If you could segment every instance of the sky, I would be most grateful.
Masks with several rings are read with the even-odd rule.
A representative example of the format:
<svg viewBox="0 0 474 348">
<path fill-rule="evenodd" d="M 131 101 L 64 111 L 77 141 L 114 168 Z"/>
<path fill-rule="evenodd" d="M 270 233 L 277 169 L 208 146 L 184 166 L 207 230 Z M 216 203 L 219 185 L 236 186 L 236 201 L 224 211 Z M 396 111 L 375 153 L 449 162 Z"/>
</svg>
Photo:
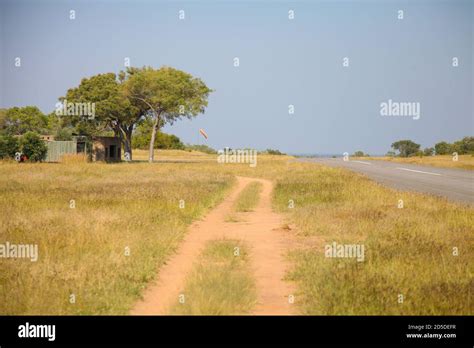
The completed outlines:
<svg viewBox="0 0 474 348">
<path fill-rule="evenodd" d="M 474 0 L 348 1 L 232 1 L 203 0 L 187 1 L 0 0 L 0 107 L 36 105 L 45 113 L 52 112 L 59 98 L 83 79 L 96 74 L 122 71 L 127 57 L 132 66 L 173 66 L 200 78 L 213 90 L 205 113 L 191 120 L 184 120 L 165 126 L 164 131 L 179 136 L 183 142 L 206 144 L 216 149 L 233 148 L 277 149 L 291 154 L 340 154 L 360 150 L 372 154 L 385 154 L 393 142 L 402 139 L 411 139 L 427 148 L 442 140 L 451 142 L 466 136 L 474 136 L 474 103 L 473 82 Z M 420 116 L 381 116 L 381 103 L 414 103 L 420 107 Z M 197 133 L 202 127 L 210 137 L 206 141 Z M 16 57 L 21 58 L 21 66 L 15 66 Z M 185 19 L 179 19 L 180 10 L 184 11 Z M 289 18 L 289 10 L 294 11 L 294 19 Z M 235 58 L 239 58 L 239 66 L 234 66 Z M 294 113 L 290 113 L 289 105 L 294 105 Z M 71 10 L 75 11 L 75 18 L 71 20 Z M 348 58 L 348 66 L 344 66 L 344 58 Z M 453 66 L 454 56 L 459 64 Z"/>
</svg>

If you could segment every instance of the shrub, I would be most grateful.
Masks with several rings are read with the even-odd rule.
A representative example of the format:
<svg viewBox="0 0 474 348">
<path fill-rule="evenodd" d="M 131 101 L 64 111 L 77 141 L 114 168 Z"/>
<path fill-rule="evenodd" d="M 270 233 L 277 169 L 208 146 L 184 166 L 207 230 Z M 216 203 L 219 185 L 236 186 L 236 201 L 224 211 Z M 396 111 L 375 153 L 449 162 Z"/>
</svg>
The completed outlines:
<svg viewBox="0 0 474 348">
<path fill-rule="evenodd" d="M 155 149 L 176 149 L 181 150 L 185 148 L 184 144 L 181 141 L 177 136 L 170 134 L 165 133 L 158 131 L 156 135 L 154 146 Z M 142 149 L 149 149 L 149 146 L 151 138 L 151 133 L 142 133 L 142 130 L 133 135 L 133 141 L 132 139 L 133 148 Z"/>
<path fill-rule="evenodd" d="M 17 138 L 16 138 L 9 135 L 5 136 L 0 136 L 0 159 L 7 158 L 13 158 L 15 157 L 15 153 L 19 151 L 20 147 Z"/>
<path fill-rule="evenodd" d="M 426 147 L 423 151 L 423 155 L 426 156 L 431 156 L 435 153 L 435 149 L 431 147 L 427 148 Z"/>
<path fill-rule="evenodd" d="M 284 155 L 284 153 L 283 153 L 278 150 L 271 149 L 267 149 L 265 152 L 270 155 Z"/>
<path fill-rule="evenodd" d="M 420 149 L 420 144 L 418 144 L 410 140 L 400 140 L 394 143 L 390 146 L 395 150 L 399 150 L 399 156 L 402 157 L 407 157 L 416 156 L 418 153 Z"/>
<path fill-rule="evenodd" d="M 47 152 L 47 147 L 45 143 L 36 133 L 32 132 L 28 132 L 22 136 L 21 141 L 21 150 L 23 154 L 27 156 L 30 161 L 41 161 L 45 159 Z"/>
<path fill-rule="evenodd" d="M 216 150 L 208 146 L 203 144 L 201 145 L 193 145 L 188 144 L 184 147 L 188 151 L 198 151 L 209 154 L 216 154 L 217 152 Z"/>
<path fill-rule="evenodd" d="M 54 140 L 59 141 L 71 141 L 72 139 L 72 130 L 67 128 L 60 128 L 62 129 L 58 129 L 55 135 Z"/>
</svg>

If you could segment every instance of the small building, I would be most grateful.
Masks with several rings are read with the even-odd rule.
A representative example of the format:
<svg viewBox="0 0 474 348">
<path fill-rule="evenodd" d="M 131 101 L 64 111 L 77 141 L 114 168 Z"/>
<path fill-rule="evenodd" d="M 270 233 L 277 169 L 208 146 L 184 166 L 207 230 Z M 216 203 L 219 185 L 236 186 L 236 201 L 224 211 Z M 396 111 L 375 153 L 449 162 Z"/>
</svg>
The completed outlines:
<svg viewBox="0 0 474 348">
<path fill-rule="evenodd" d="M 52 135 L 45 135 L 41 137 L 46 143 L 48 149 L 45 161 L 48 162 L 59 162 L 62 156 L 66 154 L 82 154 L 88 156 L 91 161 L 96 161 L 117 162 L 121 161 L 121 142 L 118 137 L 106 136 L 95 136 L 91 137 L 81 136 L 73 136 L 71 141 L 56 141 Z"/>
<path fill-rule="evenodd" d="M 96 161 L 117 162 L 121 161 L 121 143 L 120 138 L 116 137 L 98 136 L 92 138 L 92 155 L 91 157 L 92 161 Z"/>
</svg>

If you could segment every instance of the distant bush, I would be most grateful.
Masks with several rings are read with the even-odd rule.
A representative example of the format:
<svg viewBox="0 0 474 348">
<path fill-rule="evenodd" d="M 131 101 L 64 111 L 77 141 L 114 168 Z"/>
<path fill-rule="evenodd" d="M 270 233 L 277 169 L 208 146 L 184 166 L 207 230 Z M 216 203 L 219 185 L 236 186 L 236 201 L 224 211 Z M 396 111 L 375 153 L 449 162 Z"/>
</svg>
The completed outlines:
<svg viewBox="0 0 474 348">
<path fill-rule="evenodd" d="M 448 143 L 444 141 L 435 144 L 435 150 L 437 155 L 445 155 L 450 153 L 451 149 L 451 144 Z"/>
<path fill-rule="evenodd" d="M 14 158 L 16 153 L 20 151 L 20 146 L 17 138 L 7 135 L 5 136 L 0 136 L 0 159 L 9 158 Z"/>
<path fill-rule="evenodd" d="M 409 157 L 414 157 L 416 156 L 421 158 L 422 156 L 423 158 L 424 152 L 420 150 L 419 150 L 415 153 L 413 153 L 408 156 Z"/>
<path fill-rule="evenodd" d="M 269 154 L 270 155 L 286 155 L 278 150 L 271 149 L 267 149 L 266 151 L 265 149 L 265 153 Z"/>
<path fill-rule="evenodd" d="M 431 147 L 427 148 L 426 147 L 423 151 L 423 155 L 426 156 L 431 156 L 435 153 L 435 149 Z"/>
<path fill-rule="evenodd" d="M 420 144 L 418 144 L 410 140 L 400 140 L 394 143 L 390 146 L 395 150 L 399 150 L 399 157 L 409 157 L 416 156 L 418 153 L 420 149 Z"/>
<path fill-rule="evenodd" d="M 176 149 L 181 150 L 185 149 L 185 146 L 177 136 L 171 134 L 167 134 L 162 132 L 157 132 L 154 147 L 156 149 Z M 134 134 L 132 138 L 132 144 L 133 148 L 142 149 L 149 149 L 150 142 L 151 138 L 151 131 L 149 132 L 137 132 L 137 134 Z"/>
<path fill-rule="evenodd" d="M 28 160 L 35 162 L 45 160 L 47 152 L 47 147 L 44 141 L 40 138 L 38 134 L 33 132 L 28 132 L 22 136 L 21 141 L 21 152 L 27 156 Z"/>
<path fill-rule="evenodd" d="M 470 136 L 472 137 L 465 137 L 459 141 L 454 143 L 454 144 L 459 146 L 460 148 L 460 154 L 474 154 L 474 137 Z"/>
<path fill-rule="evenodd" d="M 188 144 L 185 146 L 185 150 L 190 151 L 197 151 L 209 154 L 216 154 L 217 152 L 216 150 L 206 145 L 194 145 Z"/>
<path fill-rule="evenodd" d="M 364 153 L 365 152 L 359 150 L 359 151 L 354 152 L 353 156 L 356 157 L 363 157 L 368 156 L 368 155 Z"/>
<path fill-rule="evenodd" d="M 470 137 L 468 136 L 451 144 L 444 141 L 440 142 L 435 145 L 435 150 L 437 155 L 450 155 L 454 152 L 457 152 L 459 155 L 464 154 L 474 154 L 474 137 Z"/>
</svg>

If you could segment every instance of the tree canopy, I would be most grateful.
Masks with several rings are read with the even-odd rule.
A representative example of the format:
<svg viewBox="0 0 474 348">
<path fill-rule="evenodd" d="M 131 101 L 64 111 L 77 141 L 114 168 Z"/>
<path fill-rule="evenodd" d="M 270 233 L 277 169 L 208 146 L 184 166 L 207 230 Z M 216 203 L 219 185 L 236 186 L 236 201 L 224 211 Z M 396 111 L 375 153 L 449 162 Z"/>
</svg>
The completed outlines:
<svg viewBox="0 0 474 348">
<path fill-rule="evenodd" d="M 11 135 L 22 135 L 28 132 L 44 133 L 48 131 L 48 118 L 35 106 L 26 106 L 24 107 L 15 107 L 5 110 L 0 113 L 0 121 L 1 133 Z"/>
<path fill-rule="evenodd" d="M 437 155 L 444 155 L 451 154 L 455 152 L 459 154 L 474 154 L 474 137 L 470 136 L 466 136 L 460 140 L 456 141 L 452 144 L 445 141 L 442 141 L 436 144 L 435 145 L 435 151 Z"/>
<path fill-rule="evenodd" d="M 401 141 L 394 142 L 391 146 L 393 149 L 399 151 L 400 157 L 408 157 L 417 153 L 420 149 L 420 144 L 418 144 L 410 140 L 399 140 Z"/>
<path fill-rule="evenodd" d="M 163 67 L 157 70 L 150 67 L 145 67 L 141 68 L 129 68 L 126 73 L 121 73 L 120 78 L 124 83 L 124 92 L 132 105 L 143 111 L 144 117 L 153 120 L 149 148 L 150 153 L 149 158 L 150 162 L 154 160 L 154 145 L 157 131 L 166 123 L 172 124 L 177 120 L 184 118 L 191 118 L 203 113 L 208 104 L 208 97 L 212 90 L 207 87 L 202 80 L 182 71 L 169 67 Z"/>
<path fill-rule="evenodd" d="M 78 87 L 69 89 L 64 97 L 60 98 L 60 102 L 75 103 L 95 103 L 95 114 L 93 118 L 82 115 L 68 115 L 64 116 L 69 122 L 75 126 L 79 134 L 88 135 L 96 135 L 108 130 L 112 130 L 115 135 L 119 137 L 124 145 L 125 152 L 132 154 L 131 142 L 133 129 L 139 121 L 141 117 L 141 111 L 132 105 L 128 99 L 124 96 L 122 83 L 113 72 L 105 74 L 99 74 L 88 78 L 82 79 Z"/>
<path fill-rule="evenodd" d="M 75 103 L 95 103 L 95 114 L 93 118 L 76 115 L 67 115 L 70 124 L 75 126 L 79 134 L 92 135 L 109 130 L 113 131 L 116 136 L 120 137 L 124 146 L 124 150 L 130 154 L 129 158 L 132 159 L 132 134 L 135 128 L 146 120 L 152 120 L 152 125 L 150 129 L 150 159 L 153 160 L 153 150 L 157 131 L 166 123 L 170 124 L 182 118 L 192 118 L 205 111 L 208 96 L 211 91 L 200 79 L 180 70 L 169 67 L 154 69 L 149 67 L 129 68 L 117 75 L 113 73 L 101 74 L 83 79 L 77 87 L 69 89 L 64 97 L 60 98 L 60 102 Z"/>
</svg>

